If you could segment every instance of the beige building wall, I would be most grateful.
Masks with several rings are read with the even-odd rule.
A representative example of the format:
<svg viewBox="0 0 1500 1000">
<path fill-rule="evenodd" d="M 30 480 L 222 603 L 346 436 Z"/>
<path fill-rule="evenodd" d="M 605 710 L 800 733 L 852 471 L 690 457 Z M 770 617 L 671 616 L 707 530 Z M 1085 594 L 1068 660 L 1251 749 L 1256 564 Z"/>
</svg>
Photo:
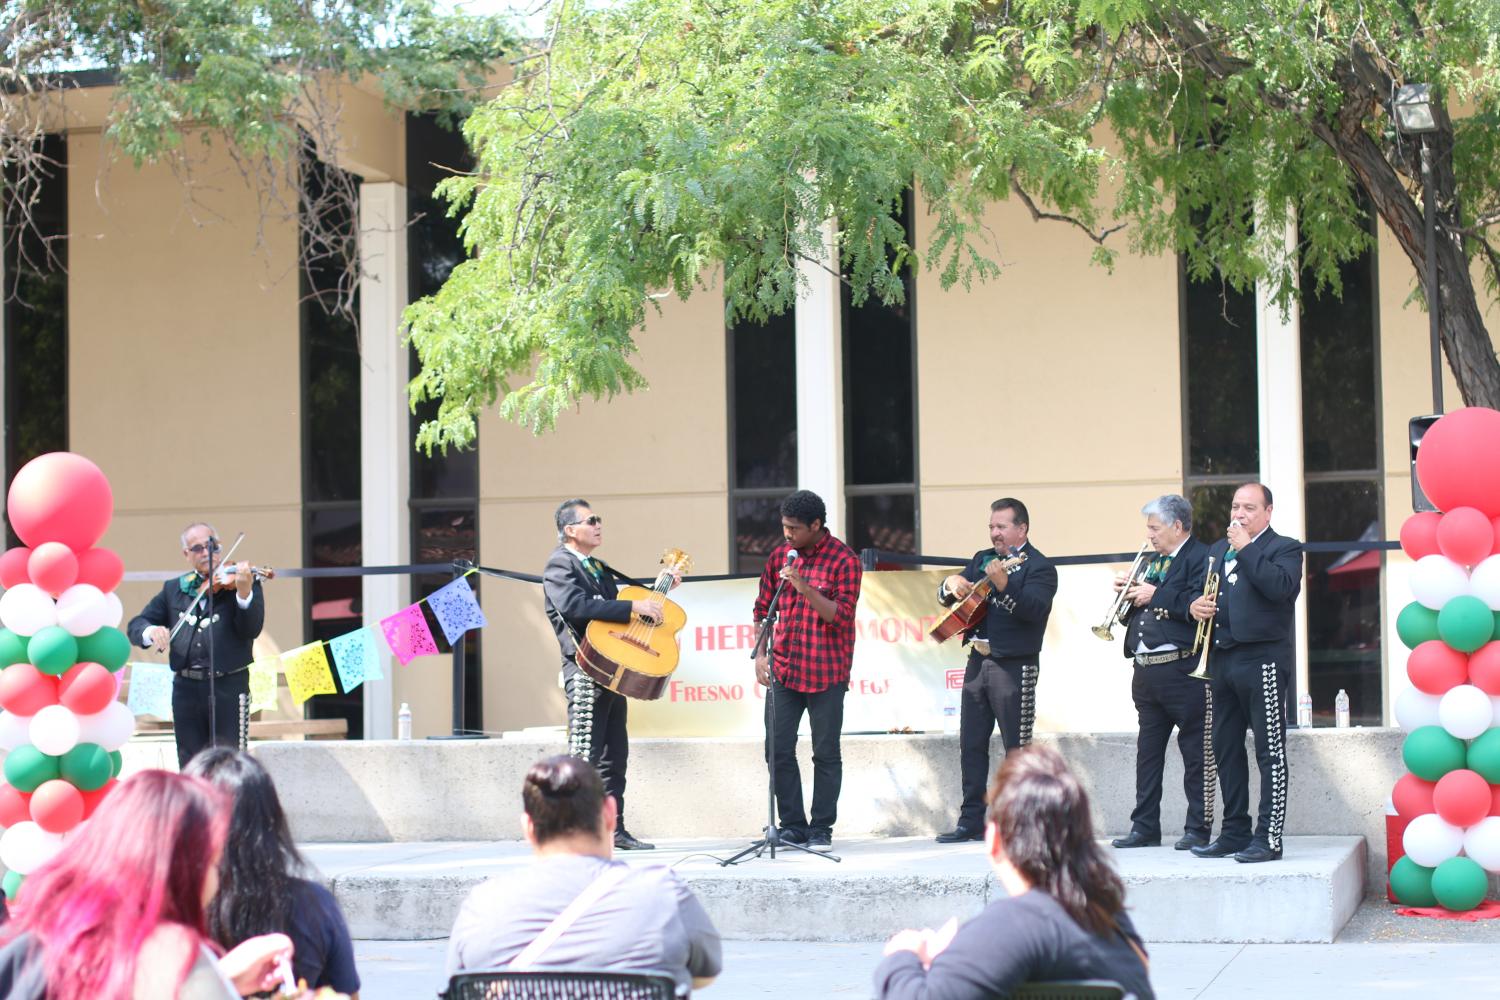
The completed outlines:
<svg viewBox="0 0 1500 1000">
<path fill-rule="evenodd" d="M 228 544 L 240 530 L 248 536 L 236 555 L 270 567 L 301 565 L 298 281 L 296 232 L 292 223 L 265 218 L 227 157 L 209 151 L 198 166 L 196 200 L 190 200 L 171 169 L 114 162 L 98 131 L 69 133 L 69 433 L 71 449 L 95 460 L 111 480 L 116 515 L 103 544 L 118 550 L 129 570 L 183 569 L 178 533 L 193 519 L 209 520 Z M 301 587 L 293 581 L 266 584 L 268 619 L 263 639 L 284 649 L 302 641 Z M 138 612 L 160 584 L 128 583 L 119 590 L 128 617 Z"/>
</svg>

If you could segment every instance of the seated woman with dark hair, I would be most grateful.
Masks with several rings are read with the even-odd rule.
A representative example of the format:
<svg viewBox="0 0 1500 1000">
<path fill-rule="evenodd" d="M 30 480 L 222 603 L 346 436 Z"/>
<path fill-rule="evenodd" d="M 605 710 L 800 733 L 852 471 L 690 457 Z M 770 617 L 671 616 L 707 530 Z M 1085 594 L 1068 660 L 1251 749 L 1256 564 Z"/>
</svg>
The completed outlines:
<svg viewBox="0 0 1500 1000">
<path fill-rule="evenodd" d="M 360 983 L 347 924 L 332 894 L 323 886 L 304 877 L 310 871 L 293 842 L 273 781 L 262 765 L 249 754 L 224 747 L 208 747 L 192 757 L 184 773 L 205 779 L 225 794 L 231 802 L 228 836 L 220 867 L 220 888 L 208 911 L 209 928 L 214 939 L 227 948 L 258 935 L 275 932 L 286 933 L 294 944 L 293 975 L 312 989 L 328 986 L 357 1000 Z"/>
<path fill-rule="evenodd" d="M 1089 979 L 1115 980 L 1139 1000 L 1153 999 L 1143 944 L 1124 909 L 1124 886 L 1094 838 L 1086 793 L 1055 749 L 1034 745 L 1008 753 L 987 795 L 986 846 L 998 881 L 1009 895 L 990 904 L 982 913 L 959 928 L 954 920 L 940 931 L 904 930 L 890 939 L 875 975 L 876 995 L 883 1000 L 977 1000 L 1008 995 L 1024 982 Z"/>
<path fill-rule="evenodd" d="M 612 860 L 616 815 L 615 799 L 606 795 L 599 774 L 586 760 L 560 755 L 535 763 L 524 778 L 522 826 L 536 857 L 526 869 L 490 879 L 474 889 L 465 900 L 451 932 L 446 974 L 472 970 L 585 969 L 631 973 L 655 972 L 676 978 L 679 996 L 708 983 L 721 969 L 720 936 L 694 894 L 668 867 L 632 866 Z"/>
</svg>

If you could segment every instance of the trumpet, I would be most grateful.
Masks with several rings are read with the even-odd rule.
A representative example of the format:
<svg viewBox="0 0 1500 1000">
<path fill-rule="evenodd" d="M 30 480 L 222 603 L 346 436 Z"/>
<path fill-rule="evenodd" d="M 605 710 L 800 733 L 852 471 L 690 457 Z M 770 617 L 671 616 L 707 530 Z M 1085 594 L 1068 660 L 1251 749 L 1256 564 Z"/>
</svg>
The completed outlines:
<svg viewBox="0 0 1500 1000">
<path fill-rule="evenodd" d="M 1099 638 L 1106 641 L 1113 641 L 1115 637 L 1112 632 L 1113 625 L 1117 622 L 1128 605 L 1129 599 L 1127 595 L 1130 587 L 1139 581 L 1147 566 L 1147 556 L 1151 549 L 1151 544 L 1149 540 L 1142 545 L 1126 576 L 1126 581 L 1111 605 L 1103 623 L 1092 628 L 1092 632 Z"/>
<path fill-rule="evenodd" d="M 1207 667 L 1209 651 L 1212 644 L 1212 632 L 1215 618 L 1199 621 L 1190 655 L 1201 653 L 1198 665 L 1188 676 L 1199 679 L 1208 680 L 1209 676 Z M 1214 558 L 1209 556 L 1206 576 L 1202 594 L 1203 597 L 1217 600 L 1220 584 L 1220 574 L 1214 571 Z"/>
</svg>

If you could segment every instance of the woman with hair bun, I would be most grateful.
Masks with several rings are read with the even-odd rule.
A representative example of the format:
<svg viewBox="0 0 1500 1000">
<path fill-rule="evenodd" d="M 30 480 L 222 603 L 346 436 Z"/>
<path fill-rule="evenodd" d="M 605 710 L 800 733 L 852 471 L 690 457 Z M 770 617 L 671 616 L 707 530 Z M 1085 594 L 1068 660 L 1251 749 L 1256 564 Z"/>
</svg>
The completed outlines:
<svg viewBox="0 0 1500 1000">
<path fill-rule="evenodd" d="M 1144 946 L 1124 908 L 1124 885 L 1094 838 L 1087 795 L 1059 753 L 1049 747 L 1034 745 L 1008 753 L 988 792 L 985 843 L 997 880 L 1008 894 L 959 928 L 955 919 L 939 931 L 904 930 L 890 939 L 875 975 L 876 995 L 883 1000 L 975 1000 L 1008 995 L 1025 982 L 1089 979 L 1116 980 L 1137 1000 L 1154 1000 Z"/>
</svg>

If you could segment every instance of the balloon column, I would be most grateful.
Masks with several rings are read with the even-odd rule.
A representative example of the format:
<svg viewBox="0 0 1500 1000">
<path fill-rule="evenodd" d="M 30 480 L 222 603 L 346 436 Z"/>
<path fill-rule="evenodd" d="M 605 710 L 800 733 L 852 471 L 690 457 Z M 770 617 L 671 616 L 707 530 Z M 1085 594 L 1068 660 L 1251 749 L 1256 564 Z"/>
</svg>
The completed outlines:
<svg viewBox="0 0 1500 1000">
<path fill-rule="evenodd" d="M 115 589 L 123 577 L 123 562 L 112 550 L 96 547 L 112 517 L 112 491 L 104 475 L 91 461 L 76 454 L 60 452 L 39 456 L 16 473 L 7 497 L 6 515 L 23 545 L 0 554 L 0 720 L 0 749 L 6 750 L 0 792 L 0 861 L 7 870 L 2 888 L 13 899 L 24 876 L 50 858 L 114 785 L 122 764 L 119 749 L 134 734 L 134 715 L 118 698 L 119 672 L 130 655 L 130 644 L 118 627 L 124 613 Z"/>
<path fill-rule="evenodd" d="M 1464 912 L 1478 907 L 1488 891 L 1488 872 L 1500 872 L 1500 633 L 1500 411 L 1468 407 L 1443 416 L 1428 431 L 1419 447 L 1416 470 L 1422 490 L 1443 513 L 1420 512 L 1407 519 L 1400 531 L 1401 548 L 1416 562 L 1410 578 L 1414 600 L 1399 613 L 1396 630 L 1410 652 L 1407 669 L 1412 686 L 1396 697 L 1395 714 L 1404 731 L 1403 759 L 1408 771 L 1396 784 L 1391 796 L 1398 815 L 1406 824 L 1401 844 L 1405 854 L 1389 873 L 1392 893 L 1402 903 Z"/>
</svg>

